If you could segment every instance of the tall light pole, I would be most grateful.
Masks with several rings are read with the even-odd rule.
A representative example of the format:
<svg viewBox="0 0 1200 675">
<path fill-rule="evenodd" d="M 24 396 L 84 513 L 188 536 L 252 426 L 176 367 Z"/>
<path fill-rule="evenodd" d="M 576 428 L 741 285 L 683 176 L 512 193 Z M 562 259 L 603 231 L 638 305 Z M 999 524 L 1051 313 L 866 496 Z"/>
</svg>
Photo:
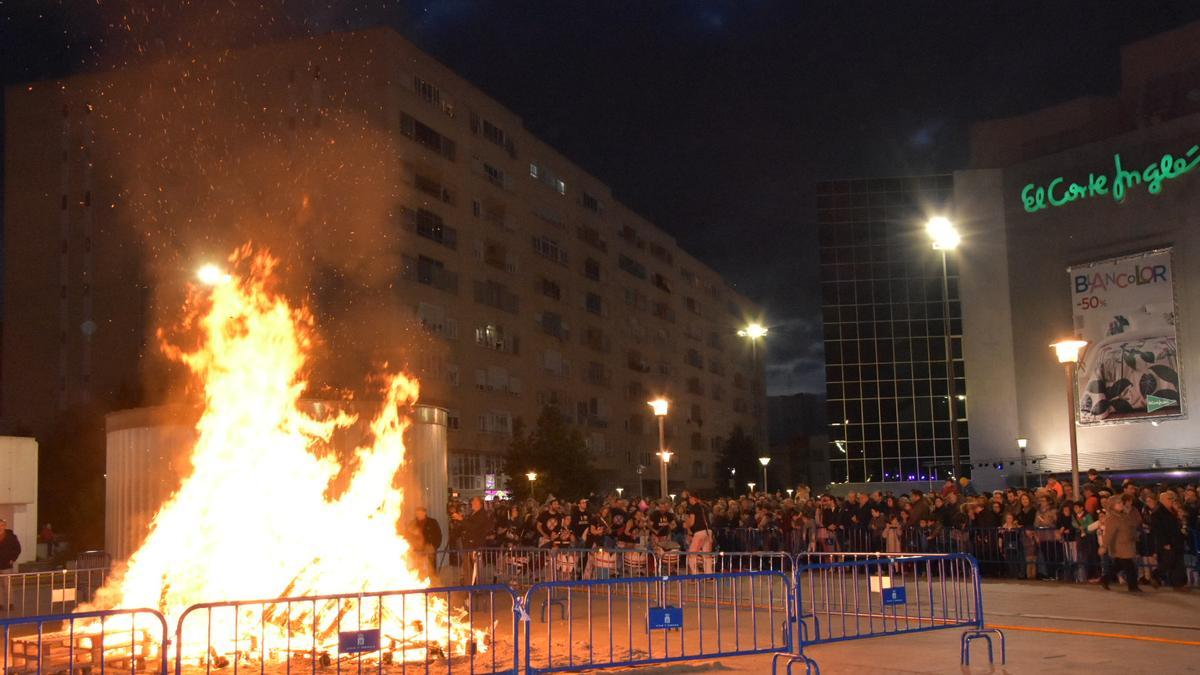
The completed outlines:
<svg viewBox="0 0 1200 675">
<path fill-rule="evenodd" d="M 1021 460 L 1022 486 L 1023 489 L 1028 489 L 1027 480 L 1026 449 L 1027 449 L 1028 439 L 1024 438 L 1017 438 L 1017 444 L 1019 449 Z"/>
<path fill-rule="evenodd" d="M 530 494 L 531 498 L 536 499 L 534 488 L 534 484 L 538 477 L 537 473 L 533 471 L 526 472 L 526 478 L 528 479 L 530 487 Z"/>
<path fill-rule="evenodd" d="M 1068 418 L 1072 485 L 1074 498 L 1078 499 L 1080 494 L 1078 456 L 1076 428 L 1076 367 L 1081 351 L 1088 343 L 1082 340 L 1063 340 L 1050 345 L 1054 349 L 1059 362 L 1064 365 L 1067 381 Z"/>
<path fill-rule="evenodd" d="M 756 435 L 760 441 L 765 441 L 764 435 L 765 431 L 762 425 L 757 376 L 758 372 L 757 353 L 757 342 L 769 332 L 768 328 L 756 322 L 751 322 L 744 328 L 737 331 L 739 337 L 748 338 L 751 347 L 752 365 L 751 388 L 753 392 L 753 401 L 755 412 L 755 424 L 758 428 Z"/>
<path fill-rule="evenodd" d="M 668 465 L 671 454 L 665 447 L 665 419 L 669 409 L 669 402 L 664 398 L 658 398 L 648 402 L 658 420 L 659 440 L 660 473 L 660 497 L 664 499 L 668 498 Z"/>
<path fill-rule="evenodd" d="M 763 468 L 763 491 L 764 493 L 768 492 L 767 471 L 767 467 L 771 460 L 770 456 L 764 456 L 758 458 Z"/>
<path fill-rule="evenodd" d="M 945 362 L 947 385 L 947 401 L 950 427 L 952 471 L 955 477 L 962 477 L 962 470 L 956 408 L 956 381 L 953 358 L 950 304 L 948 278 L 947 253 L 956 249 L 961 239 L 953 224 L 945 217 L 938 216 L 930 219 L 926 225 L 926 231 L 932 242 L 932 248 L 941 253 L 942 283 L 942 292 Z"/>
</svg>

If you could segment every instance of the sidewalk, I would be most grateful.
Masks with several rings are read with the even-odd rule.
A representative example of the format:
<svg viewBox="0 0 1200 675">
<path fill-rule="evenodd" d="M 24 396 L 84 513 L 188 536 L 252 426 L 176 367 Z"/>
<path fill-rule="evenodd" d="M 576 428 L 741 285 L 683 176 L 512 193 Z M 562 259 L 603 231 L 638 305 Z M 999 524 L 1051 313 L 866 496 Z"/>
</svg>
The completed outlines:
<svg viewBox="0 0 1200 675">
<path fill-rule="evenodd" d="M 997 673 L 1023 674 L 1076 672 L 1094 675 L 1141 673 L 1200 673 L 1200 591 L 1183 594 L 1166 589 L 1146 589 L 1143 595 L 1130 595 L 1124 590 L 1105 591 L 1098 586 L 1044 582 L 989 581 L 983 585 L 985 613 L 989 626 L 1002 626 L 1008 641 L 1008 663 L 988 666 L 984 644 L 976 642 L 970 670 L 959 666 L 959 630 L 949 630 L 821 645 L 810 648 L 807 654 L 817 661 L 824 675 L 847 673 L 870 675 Z M 655 669 L 641 669 L 647 672 L 681 673 L 692 672 L 769 673 L 770 657 L 744 657 Z"/>
</svg>

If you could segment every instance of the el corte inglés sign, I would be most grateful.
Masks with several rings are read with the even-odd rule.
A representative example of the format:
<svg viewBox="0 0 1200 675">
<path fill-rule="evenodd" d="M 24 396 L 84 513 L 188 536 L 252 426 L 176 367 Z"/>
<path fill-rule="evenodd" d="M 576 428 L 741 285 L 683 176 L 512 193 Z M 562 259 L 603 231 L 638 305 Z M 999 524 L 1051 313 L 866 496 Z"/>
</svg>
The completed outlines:
<svg viewBox="0 0 1200 675">
<path fill-rule="evenodd" d="M 1025 212 L 1034 213 L 1050 207 L 1059 207 L 1078 200 L 1108 195 L 1116 202 L 1122 202 L 1131 190 L 1144 187 L 1150 194 L 1157 195 L 1162 191 L 1165 182 L 1179 178 L 1191 172 L 1200 162 L 1200 145 L 1193 145 L 1183 156 L 1175 156 L 1170 153 L 1164 154 L 1160 160 L 1140 170 L 1128 170 L 1123 166 L 1120 154 L 1113 154 L 1114 167 L 1111 175 L 1103 173 L 1089 173 L 1085 181 L 1081 176 L 1078 182 L 1068 182 L 1065 177 L 1058 176 L 1043 186 L 1033 183 L 1026 184 L 1020 193 Z"/>
</svg>

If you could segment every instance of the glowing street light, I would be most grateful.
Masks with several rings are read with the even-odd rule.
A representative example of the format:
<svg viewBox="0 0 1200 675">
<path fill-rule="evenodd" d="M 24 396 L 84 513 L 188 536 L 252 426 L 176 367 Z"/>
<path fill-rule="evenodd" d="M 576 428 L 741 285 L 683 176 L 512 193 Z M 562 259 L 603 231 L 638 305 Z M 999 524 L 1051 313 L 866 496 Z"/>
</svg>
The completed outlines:
<svg viewBox="0 0 1200 675">
<path fill-rule="evenodd" d="M 665 447 L 665 419 L 669 409 L 669 401 L 661 397 L 647 402 L 651 408 L 658 421 L 659 439 L 660 475 L 660 497 L 665 499 L 668 495 L 668 465 L 671 454 Z"/>
<path fill-rule="evenodd" d="M 621 498 L 623 494 L 623 487 L 616 487 L 615 490 L 618 494 L 618 498 Z"/>
<path fill-rule="evenodd" d="M 1055 351 L 1058 361 L 1064 365 L 1067 381 L 1068 416 L 1072 485 L 1074 499 L 1080 495 L 1078 457 L 1075 416 L 1076 412 L 1076 367 L 1081 351 L 1088 343 L 1082 340 L 1062 340 L 1050 345 Z"/>
<path fill-rule="evenodd" d="M 747 485 L 751 495 L 754 491 L 756 486 L 756 483 L 752 482 L 748 482 Z"/>
<path fill-rule="evenodd" d="M 786 493 L 787 493 L 789 500 L 793 495 L 794 489 L 788 488 L 790 489 L 786 489 Z"/>
<path fill-rule="evenodd" d="M 763 468 L 763 483 L 764 493 L 768 492 L 767 471 L 767 467 L 771 460 L 769 456 L 758 457 L 758 459 Z"/>
<path fill-rule="evenodd" d="M 530 486 L 530 497 L 536 499 L 534 491 L 534 484 L 538 477 L 538 474 L 534 471 L 531 470 L 525 474 L 525 475 L 529 482 Z"/>
<path fill-rule="evenodd" d="M 231 279 L 230 275 L 224 272 L 221 268 L 214 264 L 209 263 L 202 266 L 197 270 L 197 277 L 200 282 L 205 285 L 212 286 L 227 282 Z"/>
<path fill-rule="evenodd" d="M 962 476 L 962 469 L 958 433 L 956 400 L 965 401 L 965 397 L 959 398 L 956 394 L 956 375 L 954 367 L 947 260 L 947 252 L 955 250 L 962 239 L 950 220 L 942 216 L 934 216 L 927 221 L 925 229 L 932 242 L 932 248 L 940 253 L 942 269 L 942 292 L 945 362 L 947 389 L 947 404 L 950 429 L 952 471 L 954 476 Z"/>
<path fill-rule="evenodd" d="M 926 223 L 926 231 L 932 241 L 933 249 L 942 251 L 953 250 L 961 243 L 961 238 L 954 225 L 950 220 L 942 216 L 935 216 Z"/>
<path fill-rule="evenodd" d="M 737 331 L 737 335 L 741 337 L 748 337 L 752 340 L 756 340 L 764 336 L 769 332 L 768 328 L 757 323 L 751 323 L 744 328 Z"/>
<path fill-rule="evenodd" d="M 1026 452 L 1028 442 L 1028 438 L 1018 438 L 1016 441 L 1021 455 L 1022 485 L 1023 489 L 1027 489 Z"/>
</svg>

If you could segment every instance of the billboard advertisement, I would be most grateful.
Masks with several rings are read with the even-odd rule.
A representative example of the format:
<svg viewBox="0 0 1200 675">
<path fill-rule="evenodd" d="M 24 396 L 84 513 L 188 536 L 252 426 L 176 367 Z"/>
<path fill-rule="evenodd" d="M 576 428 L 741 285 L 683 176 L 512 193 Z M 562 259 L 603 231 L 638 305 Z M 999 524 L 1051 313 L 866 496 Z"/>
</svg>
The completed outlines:
<svg viewBox="0 0 1200 675">
<path fill-rule="evenodd" d="M 1076 383 L 1079 404 L 1077 418 L 1079 425 L 1087 426 L 1176 417 L 1184 415 L 1185 403 L 1180 385 L 1180 360 L 1176 332 L 1176 310 L 1171 248 L 1162 248 L 1133 255 L 1076 265 L 1069 268 L 1075 334 L 1088 343 L 1080 357 Z"/>
</svg>

